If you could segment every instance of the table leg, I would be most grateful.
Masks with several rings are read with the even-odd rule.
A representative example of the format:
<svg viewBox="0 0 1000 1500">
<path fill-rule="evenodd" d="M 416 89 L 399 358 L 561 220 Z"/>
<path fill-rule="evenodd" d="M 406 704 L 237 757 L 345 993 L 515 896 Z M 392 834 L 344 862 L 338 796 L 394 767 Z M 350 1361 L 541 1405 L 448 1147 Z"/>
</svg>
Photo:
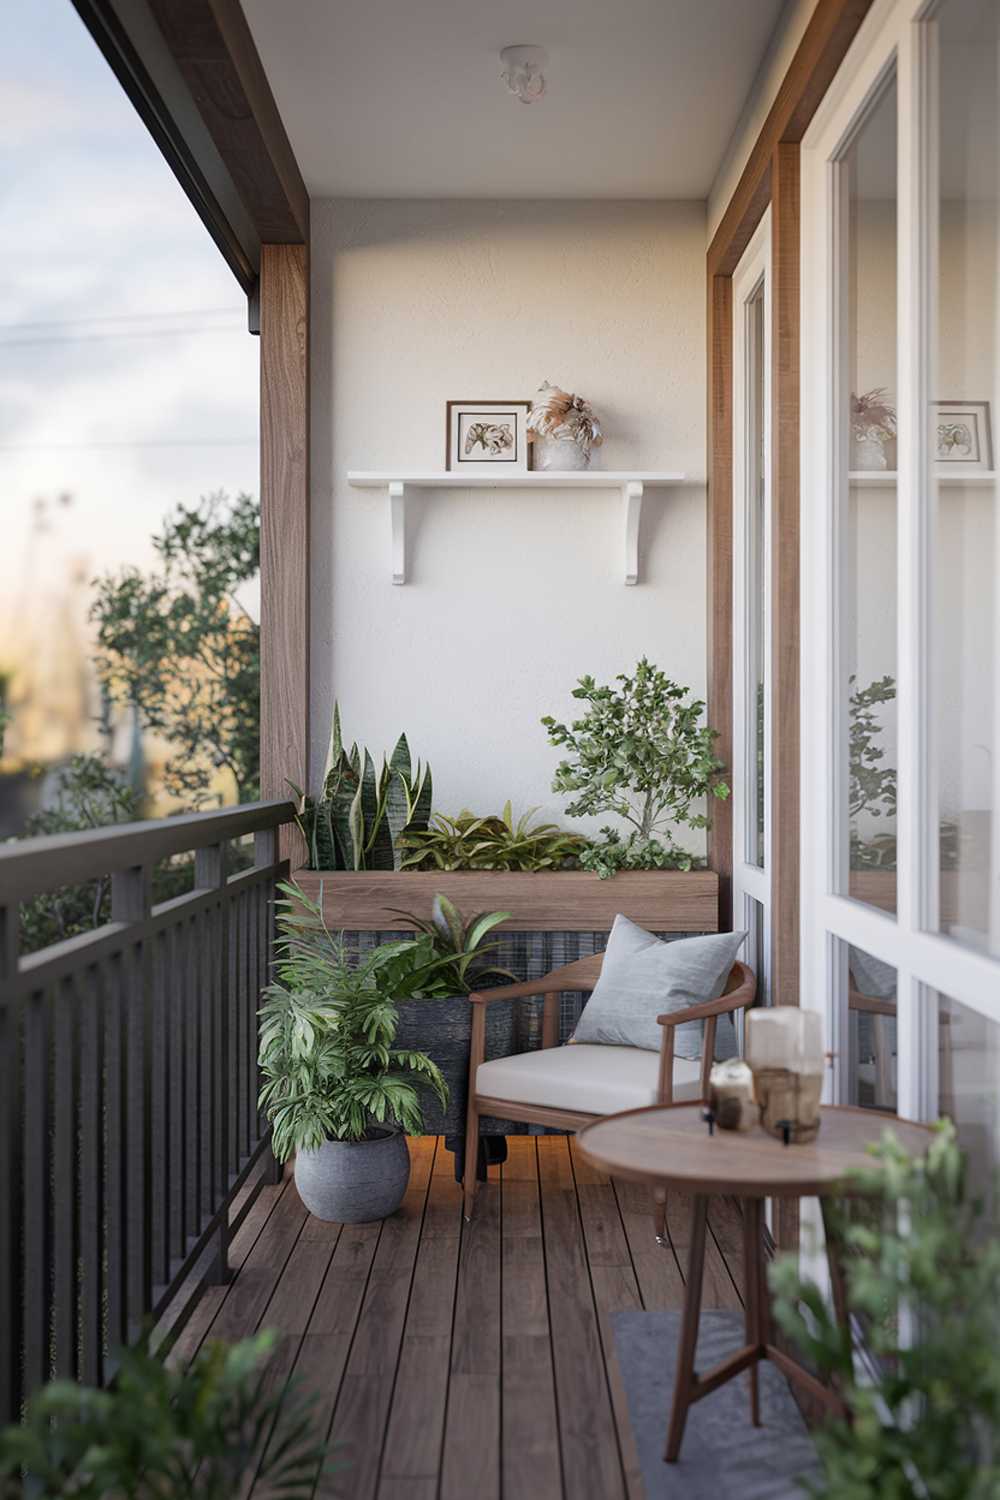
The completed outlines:
<svg viewBox="0 0 1000 1500">
<path fill-rule="evenodd" d="M 693 1198 L 691 1232 L 687 1278 L 675 1383 L 665 1457 L 666 1462 L 676 1462 L 680 1451 L 690 1400 L 695 1384 L 695 1357 L 700 1314 L 704 1266 L 708 1197 L 699 1195 Z"/>
<path fill-rule="evenodd" d="M 840 1235 L 829 1200 L 821 1197 L 820 1202 L 823 1221 L 832 1298 L 836 1319 L 848 1350 L 852 1350 L 852 1340 L 846 1281 L 842 1260 Z M 839 1383 L 835 1378 L 832 1383 L 839 1394 Z"/>
<path fill-rule="evenodd" d="M 761 1321 L 761 1300 L 760 1263 L 762 1259 L 762 1205 L 759 1199 L 745 1199 L 743 1205 L 743 1255 L 746 1343 L 760 1348 L 764 1342 Z M 752 1425 L 760 1427 L 758 1360 L 749 1368 Z"/>
</svg>

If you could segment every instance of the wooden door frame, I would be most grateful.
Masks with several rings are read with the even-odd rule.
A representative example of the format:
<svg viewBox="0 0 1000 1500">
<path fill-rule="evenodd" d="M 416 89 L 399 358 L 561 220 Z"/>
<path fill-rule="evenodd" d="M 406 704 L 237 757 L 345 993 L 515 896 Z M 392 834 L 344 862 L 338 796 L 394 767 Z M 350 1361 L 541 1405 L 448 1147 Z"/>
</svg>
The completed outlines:
<svg viewBox="0 0 1000 1500">
<path fill-rule="evenodd" d="M 798 1004 L 799 994 L 799 479 L 799 143 L 867 13 L 873 0 L 819 0 L 711 243 L 707 254 L 708 716 L 718 733 L 717 750 L 728 766 L 732 764 L 733 660 L 733 273 L 769 204 L 772 209 L 772 323 L 771 418 L 772 467 L 771 704 L 777 732 L 772 735 L 770 856 L 772 877 L 771 972 L 772 998 L 779 1003 Z M 709 865 L 720 877 L 720 929 L 732 927 L 732 818 L 729 803 L 716 803 L 709 838 Z"/>
</svg>

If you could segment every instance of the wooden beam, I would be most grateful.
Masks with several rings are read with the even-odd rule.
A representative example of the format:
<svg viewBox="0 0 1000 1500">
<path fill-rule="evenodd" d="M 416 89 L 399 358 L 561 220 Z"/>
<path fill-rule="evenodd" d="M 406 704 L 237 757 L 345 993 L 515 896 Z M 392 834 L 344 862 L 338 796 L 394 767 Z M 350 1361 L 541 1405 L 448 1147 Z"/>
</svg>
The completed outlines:
<svg viewBox="0 0 1000 1500">
<path fill-rule="evenodd" d="M 239 0 L 147 0 L 152 13 L 263 243 L 276 244 L 308 244 L 310 200 Z"/>
<path fill-rule="evenodd" d="M 818 0 L 798 48 L 787 71 L 708 252 L 709 274 L 731 275 L 762 216 L 771 195 L 767 183 L 776 145 L 800 141 L 871 5 L 873 0 Z"/>
<path fill-rule="evenodd" d="M 731 277 L 708 276 L 708 506 L 707 513 L 708 663 L 707 706 L 709 723 L 717 732 L 716 751 L 732 775 L 732 590 L 733 385 L 732 372 L 733 318 Z M 719 875 L 719 923 L 722 930 L 731 927 L 732 818 L 730 801 L 713 801 L 708 842 L 710 868 Z"/>
<path fill-rule="evenodd" d="M 277 796 L 288 797 L 290 783 L 302 788 L 307 786 L 309 694 L 309 272 L 306 246 L 281 244 L 262 246 L 260 288 L 261 340 L 261 788 L 278 788 Z M 304 848 L 297 830 L 283 829 L 281 857 L 290 859 L 293 867 L 303 862 Z"/>
<path fill-rule="evenodd" d="M 772 168 L 772 340 L 771 691 L 772 721 L 770 781 L 771 793 L 770 865 L 771 877 L 771 995 L 778 1004 L 799 1004 L 799 860 L 800 804 L 799 664 L 800 644 L 799 572 L 800 497 L 799 491 L 800 333 L 800 148 L 796 142 L 777 145 Z"/>
</svg>

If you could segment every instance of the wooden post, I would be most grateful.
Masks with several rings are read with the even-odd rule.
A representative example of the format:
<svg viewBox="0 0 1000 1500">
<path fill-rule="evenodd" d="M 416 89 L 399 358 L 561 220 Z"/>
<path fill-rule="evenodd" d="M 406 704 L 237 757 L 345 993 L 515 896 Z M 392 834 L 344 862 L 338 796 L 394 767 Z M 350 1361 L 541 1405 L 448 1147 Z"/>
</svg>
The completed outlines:
<svg viewBox="0 0 1000 1500">
<path fill-rule="evenodd" d="M 302 244 L 271 244 L 262 246 L 260 279 L 261 445 L 261 794 L 264 799 L 293 797 L 291 784 L 306 790 L 308 778 L 309 631 L 309 275 L 307 247 Z M 305 846 L 294 825 L 280 830 L 281 851 L 294 869 L 305 862 Z"/>
</svg>

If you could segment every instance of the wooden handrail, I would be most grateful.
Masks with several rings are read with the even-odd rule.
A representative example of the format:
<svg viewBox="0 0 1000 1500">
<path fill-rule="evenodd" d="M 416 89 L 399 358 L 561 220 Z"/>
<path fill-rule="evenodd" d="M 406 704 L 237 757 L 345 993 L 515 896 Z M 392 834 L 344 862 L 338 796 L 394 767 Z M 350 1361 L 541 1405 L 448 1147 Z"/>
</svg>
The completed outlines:
<svg viewBox="0 0 1000 1500">
<path fill-rule="evenodd" d="M 105 826 L 97 829 L 17 840 L 0 847 L 0 906 L 9 906 L 40 894 L 140 866 L 151 866 L 171 856 L 289 823 L 296 817 L 293 802 L 272 800 L 159 819 Z"/>
</svg>

